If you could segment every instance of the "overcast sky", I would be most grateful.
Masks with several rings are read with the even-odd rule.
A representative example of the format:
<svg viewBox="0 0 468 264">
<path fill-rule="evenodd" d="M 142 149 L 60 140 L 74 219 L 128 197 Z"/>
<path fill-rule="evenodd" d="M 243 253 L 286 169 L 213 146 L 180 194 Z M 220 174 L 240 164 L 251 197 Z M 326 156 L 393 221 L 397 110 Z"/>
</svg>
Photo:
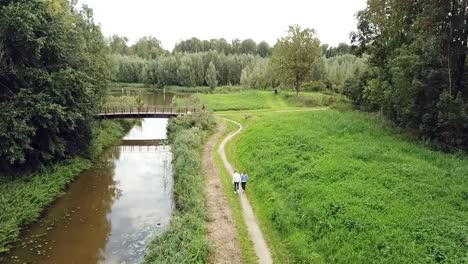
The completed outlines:
<svg viewBox="0 0 468 264">
<path fill-rule="evenodd" d="M 230 41 L 235 38 L 244 39 L 251 38 L 257 42 L 264 40 L 273 45 L 279 37 L 283 36 L 290 24 L 298 24 L 302 27 L 314 28 L 318 34 L 321 42 L 336 46 L 340 42 L 349 43 L 349 33 L 356 28 L 355 12 L 364 8 L 367 0 L 285 0 L 281 1 L 253 0 L 164 0 L 80 0 L 80 3 L 85 3 L 93 9 L 95 19 L 102 27 L 103 32 L 107 37 L 116 34 L 128 37 L 131 43 L 143 36 L 153 35 L 160 40 L 164 48 L 172 50 L 176 42 L 193 37 L 201 39 L 224 38 Z"/>
</svg>

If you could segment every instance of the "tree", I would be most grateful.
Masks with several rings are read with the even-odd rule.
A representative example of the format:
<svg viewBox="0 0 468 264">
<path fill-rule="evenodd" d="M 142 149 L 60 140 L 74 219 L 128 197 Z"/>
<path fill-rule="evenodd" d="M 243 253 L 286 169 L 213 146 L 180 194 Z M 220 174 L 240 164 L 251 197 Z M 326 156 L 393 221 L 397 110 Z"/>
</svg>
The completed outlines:
<svg viewBox="0 0 468 264">
<path fill-rule="evenodd" d="M 187 57 L 181 57 L 179 65 L 177 71 L 178 78 L 179 80 L 179 84 L 182 86 L 191 87 L 195 85 L 195 79 L 192 68 L 193 68 L 192 63 L 192 61 Z"/>
<path fill-rule="evenodd" d="M 210 62 L 209 66 L 206 73 L 206 82 L 211 89 L 213 89 L 218 85 L 217 74 L 218 74 L 214 64 L 212 63 L 214 62 Z"/>
<path fill-rule="evenodd" d="M 413 1 L 398 0 L 392 1 L 368 0 L 367 8 L 358 13 L 358 30 L 350 35 L 358 53 L 369 53 L 369 64 L 376 70 L 376 74 L 367 81 L 382 95 L 378 109 L 399 126 L 417 133 L 424 139 L 430 139 L 446 151 L 452 147 L 468 149 L 468 139 L 460 135 L 468 132 L 461 124 L 465 118 L 462 109 L 468 105 L 468 75 L 466 58 L 468 46 L 468 2 L 464 0 L 438 1 L 439 0 Z M 364 98 L 363 94 L 355 98 Z M 364 94 L 367 89 L 361 90 Z"/>
<path fill-rule="evenodd" d="M 66 0 L 45 1 L 37 0 L 0 2 L 0 44 L 2 63 L 0 67 L 0 118 L 3 122 L 0 126 L 0 173 L 31 169 L 77 155 L 88 155 L 91 143 L 93 122 L 93 113 L 104 95 L 109 75 L 105 41 L 99 27 L 93 22 L 92 10 L 84 6 L 79 11 Z"/>
<path fill-rule="evenodd" d="M 112 54 L 129 55 L 129 49 L 127 45 L 128 41 L 128 38 L 126 37 L 121 37 L 117 35 L 114 35 L 108 39 L 109 47 L 110 47 L 110 51 Z"/>
<path fill-rule="evenodd" d="M 271 49 L 270 45 L 266 42 L 265 41 L 261 41 L 257 46 L 257 54 L 263 58 L 268 57 L 271 55 Z"/>
<path fill-rule="evenodd" d="M 299 94 L 302 82 L 308 78 L 312 67 L 320 58 L 320 42 L 316 36 L 313 29 L 307 29 L 302 30 L 300 26 L 294 25 L 289 27 L 287 36 L 281 38 L 276 44 L 273 49 L 273 53 L 271 61 L 275 74 L 279 76 L 283 83 L 288 84 L 293 84 L 297 94 Z"/>
<path fill-rule="evenodd" d="M 165 50 L 161 47 L 161 42 L 157 39 L 154 37 L 148 36 L 150 37 L 144 37 L 139 39 L 131 48 L 134 54 L 138 56 L 139 57 L 147 59 L 154 59 L 164 54 Z"/>
<path fill-rule="evenodd" d="M 254 40 L 250 39 L 243 40 L 240 46 L 240 53 L 245 54 L 255 54 L 256 52 L 256 48 L 257 46 Z"/>
</svg>

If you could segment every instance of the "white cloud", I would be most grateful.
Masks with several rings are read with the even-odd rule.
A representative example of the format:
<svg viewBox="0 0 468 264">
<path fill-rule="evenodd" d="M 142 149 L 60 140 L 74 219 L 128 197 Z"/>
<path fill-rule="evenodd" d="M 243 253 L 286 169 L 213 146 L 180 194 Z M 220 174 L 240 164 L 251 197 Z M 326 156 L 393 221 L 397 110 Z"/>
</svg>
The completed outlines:
<svg viewBox="0 0 468 264">
<path fill-rule="evenodd" d="M 233 1 L 219 0 L 168 0 L 164 1 L 154 0 L 80 0 L 80 3 L 86 3 L 94 10 L 95 20 L 101 24 L 103 32 L 107 36 L 115 34 L 126 36 L 133 42 L 140 37 L 150 35 L 160 39 L 165 48 L 171 50 L 176 42 L 193 37 L 207 39 L 224 37 L 229 41 L 235 38 L 243 39 L 251 38 L 258 42 L 264 39 L 271 44 L 275 43 L 277 38 L 282 36 L 291 24 L 298 24 L 303 27 L 314 28 L 317 32 L 322 42 L 335 45 L 341 42 L 349 43 L 349 33 L 356 28 L 355 13 L 365 7 L 366 0 L 298 0 L 276 1 L 242 0 Z"/>
</svg>

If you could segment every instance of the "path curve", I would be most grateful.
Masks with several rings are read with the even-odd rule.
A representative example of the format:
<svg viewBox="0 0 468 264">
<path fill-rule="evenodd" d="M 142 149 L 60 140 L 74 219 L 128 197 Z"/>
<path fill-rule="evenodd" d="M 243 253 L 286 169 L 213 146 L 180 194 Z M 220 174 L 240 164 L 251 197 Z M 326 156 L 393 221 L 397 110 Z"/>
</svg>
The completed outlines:
<svg viewBox="0 0 468 264">
<path fill-rule="evenodd" d="M 233 214 L 230 206 L 222 187 L 222 182 L 220 172 L 216 167 L 213 154 L 217 144 L 224 134 L 226 128 L 226 124 L 222 122 L 218 127 L 215 133 L 206 144 L 203 155 L 203 169 L 206 179 L 207 188 L 205 188 L 207 214 L 206 215 L 208 231 L 208 239 L 213 247 L 208 256 L 208 263 L 219 264 L 243 263 L 240 244 Z"/>
<path fill-rule="evenodd" d="M 242 208 L 243 215 L 248 231 L 250 238 L 254 245 L 254 248 L 260 264 L 269 264 L 273 263 L 270 251 L 264 238 L 251 206 L 246 195 L 241 193 L 240 192 L 240 197 Z M 228 171 L 231 176 L 234 172 L 232 165 L 228 161 L 225 152 L 225 147 L 226 143 L 230 141 L 234 137 L 242 131 L 243 127 L 241 124 L 231 119 L 223 118 L 225 120 L 232 123 L 236 124 L 240 128 L 238 130 L 232 133 L 223 140 L 219 147 L 218 152 L 222 159 L 223 163 L 225 167 Z"/>
</svg>

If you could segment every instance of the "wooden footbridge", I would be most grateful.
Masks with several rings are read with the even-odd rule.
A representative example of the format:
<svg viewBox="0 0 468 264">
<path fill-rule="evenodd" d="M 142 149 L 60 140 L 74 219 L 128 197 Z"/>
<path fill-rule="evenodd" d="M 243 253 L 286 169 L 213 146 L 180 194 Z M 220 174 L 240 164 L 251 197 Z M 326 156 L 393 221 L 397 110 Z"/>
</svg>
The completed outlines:
<svg viewBox="0 0 468 264">
<path fill-rule="evenodd" d="M 182 115 L 190 115 L 197 112 L 205 111 L 205 109 L 189 108 L 174 108 L 171 106 L 147 106 L 138 108 L 134 107 L 107 107 L 101 108 L 98 114 L 96 114 L 96 118 L 101 119 L 131 118 L 169 118 L 176 117 Z"/>
</svg>

